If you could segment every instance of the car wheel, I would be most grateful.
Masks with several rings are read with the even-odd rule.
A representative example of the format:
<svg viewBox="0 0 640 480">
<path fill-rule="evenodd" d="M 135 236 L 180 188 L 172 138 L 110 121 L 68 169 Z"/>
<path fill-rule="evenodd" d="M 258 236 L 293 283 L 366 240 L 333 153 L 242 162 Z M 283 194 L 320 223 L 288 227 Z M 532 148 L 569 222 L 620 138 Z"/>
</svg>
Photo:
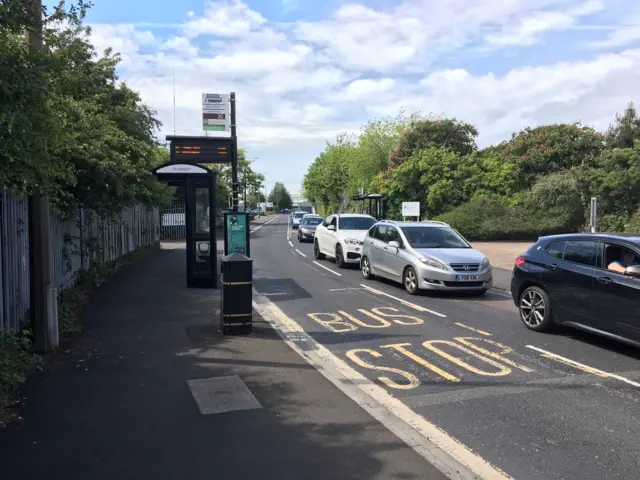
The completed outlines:
<svg viewBox="0 0 640 480">
<path fill-rule="evenodd" d="M 368 258 L 369 257 L 363 257 L 361 261 L 361 272 L 363 277 L 368 280 L 374 278 L 374 276 L 371 272 L 370 262 Z"/>
<path fill-rule="evenodd" d="M 553 327 L 553 322 L 551 308 L 551 302 L 547 292 L 536 286 L 532 286 L 525 289 L 520 296 L 518 306 L 520 317 L 522 321 L 528 329 L 540 332 L 547 331 Z"/>
<path fill-rule="evenodd" d="M 318 241 L 315 241 L 314 244 L 314 256 L 316 260 L 322 260 L 326 257 L 325 256 L 324 254 L 320 252 L 319 244 Z"/>
<path fill-rule="evenodd" d="M 336 264 L 339 269 L 345 268 L 345 264 L 344 259 L 342 248 L 340 245 L 337 245 L 336 248 L 335 256 L 335 260 Z"/>
<path fill-rule="evenodd" d="M 415 295 L 418 291 L 418 277 L 414 268 L 412 267 L 407 267 L 404 272 L 403 277 L 403 285 L 407 293 L 411 295 Z"/>
</svg>

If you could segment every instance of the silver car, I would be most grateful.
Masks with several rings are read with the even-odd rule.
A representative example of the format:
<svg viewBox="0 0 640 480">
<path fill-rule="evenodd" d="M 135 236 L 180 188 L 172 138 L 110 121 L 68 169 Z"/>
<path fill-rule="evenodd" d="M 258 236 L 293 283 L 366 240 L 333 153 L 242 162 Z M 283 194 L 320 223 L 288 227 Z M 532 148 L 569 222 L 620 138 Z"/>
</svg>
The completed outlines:
<svg viewBox="0 0 640 480">
<path fill-rule="evenodd" d="M 306 242 L 313 242 L 314 237 L 317 226 L 323 222 L 324 218 L 317 215 L 311 214 L 306 214 L 302 219 L 298 231 L 297 238 L 299 243 Z"/>
<path fill-rule="evenodd" d="M 461 291 L 473 292 L 484 294 L 492 285 L 492 268 L 487 257 L 475 249 L 454 229 L 445 223 L 433 221 L 417 222 L 399 222 L 383 220 L 375 224 L 366 235 L 360 264 L 362 274 L 366 280 L 377 276 L 400 282 L 409 294 L 415 294 L 420 290 Z"/>
<path fill-rule="evenodd" d="M 298 228 L 303 217 L 308 214 L 307 212 L 303 211 L 294 211 L 291 217 L 291 222 L 293 230 Z"/>
</svg>

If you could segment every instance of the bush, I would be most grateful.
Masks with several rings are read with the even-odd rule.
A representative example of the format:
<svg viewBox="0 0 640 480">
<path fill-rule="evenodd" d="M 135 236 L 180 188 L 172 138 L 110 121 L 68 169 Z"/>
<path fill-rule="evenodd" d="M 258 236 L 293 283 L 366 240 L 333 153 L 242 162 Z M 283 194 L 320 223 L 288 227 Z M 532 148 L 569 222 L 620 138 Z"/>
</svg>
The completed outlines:
<svg viewBox="0 0 640 480">
<path fill-rule="evenodd" d="M 534 241 L 541 236 L 576 231 L 569 225 L 572 220 L 571 216 L 561 211 L 561 208 L 554 208 L 550 211 L 543 211 L 525 203 L 517 206 L 508 206 L 500 199 L 484 197 L 475 199 L 448 212 L 437 217 L 436 220 L 446 222 L 458 230 L 462 235 L 471 240 L 500 241 L 498 240 Z"/>
<path fill-rule="evenodd" d="M 0 409 L 4 408 L 12 402 L 14 395 L 18 388 L 26 379 L 27 375 L 33 368 L 39 364 L 39 358 L 35 353 L 33 344 L 31 338 L 31 333 L 27 330 L 14 333 L 5 328 L 0 328 Z"/>
<path fill-rule="evenodd" d="M 626 225 L 625 230 L 627 232 L 640 234 L 640 209 L 638 209 L 634 215 L 631 218 L 628 224 Z"/>
</svg>

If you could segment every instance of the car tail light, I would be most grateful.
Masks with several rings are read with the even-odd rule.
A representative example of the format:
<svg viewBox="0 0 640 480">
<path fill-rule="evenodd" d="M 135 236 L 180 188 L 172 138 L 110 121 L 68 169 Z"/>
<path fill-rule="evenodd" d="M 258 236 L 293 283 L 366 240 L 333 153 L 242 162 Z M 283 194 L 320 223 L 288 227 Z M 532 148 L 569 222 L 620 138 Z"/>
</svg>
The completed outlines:
<svg viewBox="0 0 640 480">
<path fill-rule="evenodd" d="M 524 257 L 520 256 L 518 256 L 515 260 L 515 265 L 516 267 L 521 265 L 525 263 L 526 261 Z"/>
</svg>

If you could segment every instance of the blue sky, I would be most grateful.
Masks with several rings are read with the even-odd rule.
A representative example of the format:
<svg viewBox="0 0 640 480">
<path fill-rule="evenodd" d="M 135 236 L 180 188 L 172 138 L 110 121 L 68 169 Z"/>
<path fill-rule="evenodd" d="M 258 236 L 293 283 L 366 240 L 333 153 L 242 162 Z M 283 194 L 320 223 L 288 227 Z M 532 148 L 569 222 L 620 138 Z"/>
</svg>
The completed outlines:
<svg viewBox="0 0 640 480">
<path fill-rule="evenodd" d="M 355 132 L 369 119 L 398 113 L 399 109 L 452 116 L 475 124 L 480 131 L 478 142 L 482 147 L 510 137 L 510 133 L 529 125 L 579 121 L 603 129 L 629 101 L 638 101 L 640 78 L 640 2 L 633 0 L 373 0 L 347 2 L 336 0 L 206 0 L 95 0 L 86 21 L 93 26 L 93 42 L 100 51 L 109 46 L 121 52 L 120 77 L 139 92 L 165 125 L 158 137 L 173 133 L 173 75 L 175 71 L 177 133 L 200 135 L 201 93 L 238 92 L 239 142 L 255 160 L 255 167 L 266 174 L 269 185 L 282 180 L 293 193 L 300 191 L 301 180 L 310 162 L 342 131 Z"/>
</svg>

